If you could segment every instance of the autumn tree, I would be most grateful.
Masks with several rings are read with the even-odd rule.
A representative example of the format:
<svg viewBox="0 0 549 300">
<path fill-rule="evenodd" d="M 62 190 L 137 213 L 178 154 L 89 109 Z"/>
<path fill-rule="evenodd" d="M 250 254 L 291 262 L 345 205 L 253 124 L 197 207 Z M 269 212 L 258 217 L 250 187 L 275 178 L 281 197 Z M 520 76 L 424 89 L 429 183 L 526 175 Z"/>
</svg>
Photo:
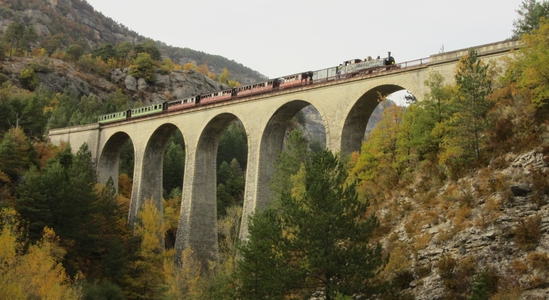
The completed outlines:
<svg viewBox="0 0 549 300">
<path fill-rule="evenodd" d="M 433 163 L 438 164 L 438 153 L 441 146 L 444 130 L 441 126 L 444 120 L 448 119 L 450 111 L 448 107 L 448 103 L 454 94 L 454 87 L 444 83 L 444 78 L 440 73 L 432 72 L 424 83 L 429 89 L 423 100 L 409 105 L 403 114 L 401 128 L 398 138 L 398 146 L 401 158 L 408 163 L 408 168 L 415 168 L 419 162 L 429 158 Z"/>
<path fill-rule="evenodd" d="M 137 78 L 144 78 L 148 82 L 153 84 L 156 79 L 156 69 L 158 66 L 157 62 L 154 61 L 148 53 L 143 52 L 138 54 L 136 58 L 130 66 L 129 73 L 133 76 Z"/>
<path fill-rule="evenodd" d="M 59 245 L 59 239 L 53 230 L 45 227 L 37 243 L 25 248 L 26 239 L 20 228 L 18 217 L 13 209 L 3 209 L 0 213 L 0 287 L 0 298 L 5 299 L 79 299 L 82 295 L 79 285 L 75 284 L 66 273 L 61 263 L 65 252 Z"/>
<path fill-rule="evenodd" d="M 207 64 L 201 64 L 195 68 L 196 71 L 206 76 L 208 76 L 210 72 Z"/>
<path fill-rule="evenodd" d="M 165 280 L 162 286 L 164 290 L 164 299 L 173 300 L 185 299 L 192 300 L 196 300 L 205 299 L 207 292 L 203 288 L 203 282 L 201 276 L 201 263 L 196 258 L 195 253 L 190 247 L 182 251 L 180 263 L 175 264 L 171 261 L 167 260 L 164 261 L 163 270 Z"/>
<path fill-rule="evenodd" d="M 549 105 L 549 80 L 546 75 L 549 71 L 549 56 L 546 50 L 549 45 L 548 36 L 549 38 L 549 21 L 542 18 L 539 29 L 535 30 L 530 34 L 526 34 L 522 36 L 522 40 L 524 47 L 520 49 L 517 60 L 513 62 L 511 71 L 518 75 L 518 87 L 525 90 L 529 90 L 532 95 L 532 102 L 539 108 L 545 107 Z"/>
<path fill-rule="evenodd" d="M 222 72 L 218 77 L 218 81 L 224 84 L 228 84 L 230 79 L 231 75 L 227 69 L 228 68 L 224 68 Z"/>
<path fill-rule="evenodd" d="M 352 173 L 360 179 L 359 188 L 360 193 L 372 197 L 376 196 L 385 191 L 398 184 L 400 179 L 406 168 L 406 164 L 408 157 L 407 148 L 398 141 L 402 139 L 401 132 L 401 125 L 404 111 L 402 107 L 394 105 L 384 110 L 381 120 L 367 137 L 366 141 L 362 145 L 361 150 L 355 165 L 353 166 Z"/>
<path fill-rule="evenodd" d="M 196 69 L 197 65 L 191 62 L 188 62 L 183 65 L 183 70 L 188 71 L 188 70 L 192 70 Z"/>
<path fill-rule="evenodd" d="M 173 265 L 173 251 L 169 252 L 164 251 L 163 239 L 165 231 L 164 223 L 162 221 L 162 214 L 158 210 L 155 204 L 150 200 L 146 200 L 138 214 L 137 222 L 135 228 L 135 234 L 140 242 L 137 250 L 135 254 L 136 258 L 131 264 L 127 281 L 127 297 L 134 299 L 156 299 L 156 296 L 162 295 L 165 291 L 164 282 L 165 281 L 164 270 L 165 260 L 170 259 Z"/>
<path fill-rule="evenodd" d="M 36 152 L 28 137 L 27 137 L 20 126 L 9 130 L 3 137 L 0 143 L 0 170 L 9 177 L 12 181 L 16 182 L 19 181 L 24 174 L 32 165 L 36 165 L 38 164 Z"/>
</svg>

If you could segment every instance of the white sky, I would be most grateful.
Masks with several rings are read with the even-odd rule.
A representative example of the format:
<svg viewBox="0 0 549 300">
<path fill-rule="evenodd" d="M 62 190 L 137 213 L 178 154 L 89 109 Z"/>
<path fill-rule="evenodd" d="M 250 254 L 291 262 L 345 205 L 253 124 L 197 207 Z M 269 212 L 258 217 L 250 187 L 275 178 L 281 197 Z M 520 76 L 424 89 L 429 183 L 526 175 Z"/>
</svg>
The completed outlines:
<svg viewBox="0 0 549 300">
<path fill-rule="evenodd" d="M 98 11 L 142 35 L 173 46 L 182 47 L 222 56 L 242 64 L 271 78 L 330 67 L 349 59 L 382 56 L 390 50 L 398 63 L 427 57 L 443 51 L 449 51 L 501 41 L 511 37 L 514 22 L 522 0 L 380 0 L 376 1 L 360 0 L 281 0 L 275 1 L 251 0 L 86 0 Z"/>
</svg>

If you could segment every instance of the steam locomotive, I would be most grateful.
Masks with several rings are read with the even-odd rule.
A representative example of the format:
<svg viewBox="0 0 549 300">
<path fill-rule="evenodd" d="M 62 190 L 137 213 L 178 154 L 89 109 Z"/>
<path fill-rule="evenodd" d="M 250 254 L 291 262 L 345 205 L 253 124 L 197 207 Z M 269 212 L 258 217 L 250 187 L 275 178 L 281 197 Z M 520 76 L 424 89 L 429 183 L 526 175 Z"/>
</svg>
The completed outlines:
<svg viewBox="0 0 549 300">
<path fill-rule="evenodd" d="M 391 52 L 388 52 L 388 56 L 384 58 L 377 57 L 376 59 L 369 57 L 363 60 L 358 59 L 348 60 L 337 66 L 325 69 L 300 73 L 281 77 L 263 82 L 244 86 L 240 86 L 228 89 L 177 100 L 172 100 L 161 103 L 143 107 L 130 109 L 129 110 L 102 115 L 98 117 L 98 123 L 105 124 L 167 112 L 175 111 L 206 104 L 231 100 L 248 96 L 271 92 L 301 86 L 346 78 L 358 75 L 378 72 L 401 67 L 395 63 L 395 59 L 391 56 Z"/>
</svg>

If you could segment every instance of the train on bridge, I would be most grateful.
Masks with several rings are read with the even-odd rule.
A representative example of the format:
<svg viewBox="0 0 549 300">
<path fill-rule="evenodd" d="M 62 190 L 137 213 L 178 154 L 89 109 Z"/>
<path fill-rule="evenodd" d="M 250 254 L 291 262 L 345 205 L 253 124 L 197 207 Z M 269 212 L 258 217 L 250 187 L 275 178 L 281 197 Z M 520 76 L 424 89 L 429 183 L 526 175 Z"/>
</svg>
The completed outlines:
<svg viewBox="0 0 549 300">
<path fill-rule="evenodd" d="M 124 111 L 106 114 L 98 117 L 99 124 L 105 124 L 123 121 L 166 112 L 170 112 L 213 103 L 238 99 L 244 97 L 277 91 L 285 89 L 346 78 L 359 75 L 375 73 L 400 67 L 388 51 L 388 56 L 384 58 L 377 57 L 376 59 L 369 57 L 363 60 L 359 59 L 348 60 L 337 66 L 316 71 L 311 71 L 285 76 L 259 83 L 244 86 L 240 86 L 215 92 L 195 96 L 184 99 L 165 101 L 165 102 L 137 108 L 129 109 Z"/>
</svg>

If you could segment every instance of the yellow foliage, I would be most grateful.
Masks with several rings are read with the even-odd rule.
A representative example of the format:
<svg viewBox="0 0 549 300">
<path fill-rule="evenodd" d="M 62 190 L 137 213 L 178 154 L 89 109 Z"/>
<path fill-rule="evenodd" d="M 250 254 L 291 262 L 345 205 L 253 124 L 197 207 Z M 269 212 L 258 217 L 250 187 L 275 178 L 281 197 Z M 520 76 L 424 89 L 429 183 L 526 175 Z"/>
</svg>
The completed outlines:
<svg viewBox="0 0 549 300">
<path fill-rule="evenodd" d="M 118 67 L 118 60 L 114 58 L 109 58 L 107 61 L 107 65 L 109 69 L 113 69 L 117 67 Z"/>
<path fill-rule="evenodd" d="M 217 226 L 218 234 L 221 238 L 219 241 L 219 255 L 221 264 L 227 263 L 226 269 L 230 269 L 230 272 L 235 269 L 236 265 L 237 256 L 236 241 L 238 240 L 240 232 L 239 233 L 242 213 L 242 206 L 232 206 L 226 209 L 226 215 L 221 219 L 217 221 Z"/>
<path fill-rule="evenodd" d="M 228 87 L 236 87 L 241 86 L 241 85 L 238 81 L 234 80 L 229 80 L 227 84 L 230 86 Z"/>
<path fill-rule="evenodd" d="M 131 275 L 128 279 L 129 290 L 131 294 L 129 298 L 140 298 L 149 299 L 158 294 L 160 290 L 165 283 L 164 265 L 166 260 L 171 260 L 173 264 L 173 251 L 164 251 L 163 241 L 164 241 L 165 228 L 161 213 L 157 208 L 152 199 L 147 199 L 143 204 L 138 215 L 138 221 L 135 228 L 135 234 L 141 241 L 136 253 L 137 258 L 133 263 L 130 268 Z"/>
<path fill-rule="evenodd" d="M 165 260 L 164 264 L 165 286 L 166 290 L 165 295 L 166 299 L 199 299 L 202 294 L 200 277 L 201 271 L 201 263 L 196 259 L 194 251 L 190 247 L 182 251 L 181 256 L 181 261 L 180 265 L 175 265 L 172 260 Z"/>
<path fill-rule="evenodd" d="M 10 181 L 10 178 L 5 173 L 0 170 L 0 182 L 7 183 L 11 182 Z"/>
<path fill-rule="evenodd" d="M 162 215 L 157 208 L 151 199 L 147 199 L 143 205 L 139 214 L 139 223 L 136 227 L 135 233 L 141 238 L 141 244 L 138 253 L 143 257 L 150 257 L 163 250 L 163 246 L 161 242 L 165 232 L 165 228 Z"/>
<path fill-rule="evenodd" d="M 196 64 L 195 64 L 191 62 L 188 62 L 183 65 L 183 70 L 187 71 L 189 70 L 193 70 L 197 68 Z"/>
<path fill-rule="evenodd" d="M 13 209 L 3 209 L 0 215 L 0 221 L 3 225 L 0 237 L 0 287 L 0 299 L 78 299 L 82 296 L 81 289 L 70 280 L 61 264 L 61 260 L 65 253 L 63 249 L 57 244 L 59 240 L 52 229 L 45 228 L 43 237 L 36 245 L 31 245 L 24 254 L 23 249 L 24 240 L 18 229 L 17 215 Z"/>
<path fill-rule="evenodd" d="M 306 173 L 304 164 L 302 164 L 297 174 L 293 175 L 290 176 L 291 186 L 292 186 L 291 195 L 298 201 L 302 200 L 304 196 L 306 191 L 305 182 L 305 177 Z"/>
<path fill-rule="evenodd" d="M 224 68 L 221 74 L 219 75 L 218 80 L 220 82 L 226 84 L 228 84 L 229 80 L 231 76 L 227 68 Z"/>
<path fill-rule="evenodd" d="M 32 55 L 35 57 L 47 57 L 47 53 L 45 49 L 43 48 L 38 48 L 33 50 Z"/>
<path fill-rule="evenodd" d="M 118 181 L 118 188 L 119 194 L 123 196 L 128 199 L 131 198 L 132 188 L 132 178 L 131 178 L 126 174 L 124 173 L 119 176 Z"/>
<path fill-rule="evenodd" d="M 162 69 L 166 71 L 170 72 L 175 69 L 175 64 L 170 60 L 172 59 L 167 58 L 163 60 L 162 65 Z"/>
<path fill-rule="evenodd" d="M 209 68 L 206 64 L 202 64 L 202 65 L 196 67 L 195 70 L 196 71 L 206 76 L 208 76 L 210 72 L 209 69 Z"/>
</svg>

